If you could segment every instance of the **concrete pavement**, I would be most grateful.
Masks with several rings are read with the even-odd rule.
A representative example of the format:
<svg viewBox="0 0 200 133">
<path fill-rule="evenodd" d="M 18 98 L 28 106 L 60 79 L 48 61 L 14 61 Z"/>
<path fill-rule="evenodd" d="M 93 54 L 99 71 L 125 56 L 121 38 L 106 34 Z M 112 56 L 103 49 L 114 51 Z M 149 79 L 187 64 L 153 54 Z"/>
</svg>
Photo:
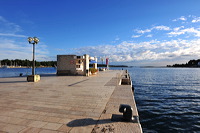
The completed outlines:
<svg viewBox="0 0 200 133">
<path fill-rule="evenodd" d="M 113 71 L 109 70 L 90 77 L 80 76 L 67 76 L 45 75 L 41 75 L 41 80 L 38 82 L 27 82 L 26 77 L 4 78 L 0 78 L 0 132 L 18 133 L 27 133 L 31 132 L 36 133 L 62 133 L 71 132 L 69 133 L 80 132 L 92 133 L 99 132 L 142 132 L 139 122 L 130 122 L 110 121 L 113 116 L 121 115 L 118 109 L 120 104 L 130 104 L 134 109 L 134 116 L 138 116 L 137 110 L 130 85 L 119 85 L 120 76 L 124 72 L 115 70 Z"/>
</svg>

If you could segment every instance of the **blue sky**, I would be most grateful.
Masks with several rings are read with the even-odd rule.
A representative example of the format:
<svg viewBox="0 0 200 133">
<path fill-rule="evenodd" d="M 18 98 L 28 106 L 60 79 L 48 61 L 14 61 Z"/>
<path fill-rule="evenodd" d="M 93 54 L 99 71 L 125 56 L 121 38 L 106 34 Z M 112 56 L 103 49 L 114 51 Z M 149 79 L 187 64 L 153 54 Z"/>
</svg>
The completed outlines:
<svg viewBox="0 0 200 133">
<path fill-rule="evenodd" d="M 86 54 L 100 58 L 109 58 L 112 64 L 143 65 L 164 65 L 176 63 L 185 63 L 191 59 L 200 59 L 200 0 L 169 0 L 165 1 L 157 0 L 58 0 L 4 0 L 0 0 L 0 59 L 32 59 L 32 45 L 28 44 L 27 39 L 30 35 L 32 37 L 37 36 L 40 40 L 39 44 L 36 47 L 36 60 L 44 61 L 45 60 L 56 60 L 56 55 L 61 54 L 75 54 L 79 55 Z"/>
</svg>

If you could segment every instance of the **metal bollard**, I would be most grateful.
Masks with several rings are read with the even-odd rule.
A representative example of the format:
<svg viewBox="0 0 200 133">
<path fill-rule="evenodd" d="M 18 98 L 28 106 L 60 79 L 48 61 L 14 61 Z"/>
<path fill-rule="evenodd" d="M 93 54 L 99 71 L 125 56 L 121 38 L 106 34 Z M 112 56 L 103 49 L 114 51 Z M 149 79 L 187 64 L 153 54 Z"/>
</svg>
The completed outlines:
<svg viewBox="0 0 200 133">
<path fill-rule="evenodd" d="M 121 104 L 119 107 L 119 112 L 122 113 L 123 113 L 123 118 L 125 121 L 129 121 L 133 120 L 133 110 L 130 105 L 125 104 Z"/>
<path fill-rule="evenodd" d="M 133 93 L 135 89 L 133 85 L 132 86 L 132 91 Z"/>
</svg>

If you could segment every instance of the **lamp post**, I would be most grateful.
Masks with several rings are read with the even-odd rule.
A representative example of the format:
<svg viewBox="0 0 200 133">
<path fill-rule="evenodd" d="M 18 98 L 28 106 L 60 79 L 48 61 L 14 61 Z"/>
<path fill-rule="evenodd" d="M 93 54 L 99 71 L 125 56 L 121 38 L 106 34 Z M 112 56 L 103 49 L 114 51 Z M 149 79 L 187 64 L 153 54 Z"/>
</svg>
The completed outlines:
<svg viewBox="0 0 200 133">
<path fill-rule="evenodd" d="M 36 82 L 40 80 L 40 76 L 39 75 L 35 75 L 35 43 L 36 45 L 39 41 L 40 40 L 36 37 L 31 38 L 33 37 L 28 37 L 28 40 L 29 44 L 33 44 L 33 62 L 32 71 L 32 75 L 31 75 L 27 77 L 27 81 L 32 82 Z"/>
<path fill-rule="evenodd" d="M 32 75 L 35 75 L 35 43 L 36 45 L 39 41 L 40 40 L 36 37 L 32 37 L 34 38 L 31 37 L 28 37 L 28 40 L 29 44 L 33 44 L 33 62 L 32 71 Z"/>
</svg>

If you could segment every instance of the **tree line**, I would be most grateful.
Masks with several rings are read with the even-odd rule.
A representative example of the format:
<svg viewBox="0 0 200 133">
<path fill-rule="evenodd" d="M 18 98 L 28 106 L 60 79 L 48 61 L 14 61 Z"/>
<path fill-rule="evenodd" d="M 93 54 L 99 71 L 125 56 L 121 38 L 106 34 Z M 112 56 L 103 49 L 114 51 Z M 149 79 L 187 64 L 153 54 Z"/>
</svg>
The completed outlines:
<svg viewBox="0 0 200 133">
<path fill-rule="evenodd" d="M 20 66 L 25 67 L 32 67 L 32 63 L 33 65 L 32 61 L 31 61 L 27 59 L 23 60 L 19 59 L 12 60 L 6 59 L 2 59 L 4 60 L 0 60 L 0 66 L 11 66 L 16 67 Z M 37 67 L 53 67 L 57 66 L 57 61 L 35 61 L 36 68 Z M 109 67 L 127 67 L 129 66 L 123 65 L 109 65 Z M 107 65 L 105 64 L 98 64 L 98 67 L 107 67 Z M 90 67 L 94 66 L 92 65 L 94 64 L 90 64 Z"/>
<path fill-rule="evenodd" d="M 174 64 L 171 66 L 172 65 L 167 65 L 167 67 L 200 67 L 200 59 L 196 59 L 198 60 L 191 60 L 185 64 Z"/>
<path fill-rule="evenodd" d="M 0 60 L 0 65 L 3 66 L 17 66 L 15 67 L 20 66 L 27 67 L 31 67 L 33 63 L 32 62 L 32 61 L 26 59 L 24 60 L 18 59 L 12 60 L 6 59 L 2 59 L 4 60 Z M 57 63 L 57 61 L 35 61 L 36 68 L 37 67 L 55 67 Z"/>
</svg>

